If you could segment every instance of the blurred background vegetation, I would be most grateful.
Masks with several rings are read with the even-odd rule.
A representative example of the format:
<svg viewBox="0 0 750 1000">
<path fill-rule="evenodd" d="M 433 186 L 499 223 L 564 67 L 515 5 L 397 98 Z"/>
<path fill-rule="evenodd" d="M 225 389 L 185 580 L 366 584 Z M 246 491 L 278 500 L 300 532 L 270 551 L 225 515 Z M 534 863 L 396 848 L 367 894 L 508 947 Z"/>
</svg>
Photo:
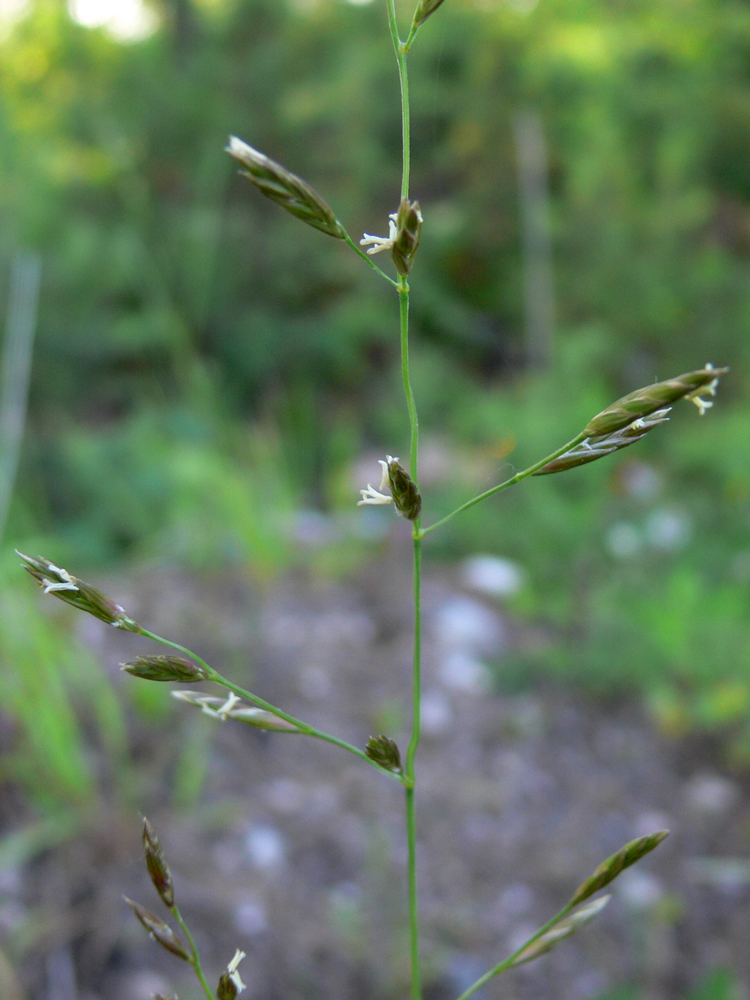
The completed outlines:
<svg viewBox="0 0 750 1000">
<path fill-rule="evenodd" d="M 93 729 L 117 756 L 127 743 L 114 695 L 62 618 L 43 619 L 11 549 L 41 552 L 83 576 L 158 558 L 201 571 L 239 565 L 262 578 L 314 561 L 342 574 L 386 545 L 380 511 L 357 512 L 353 502 L 379 454 L 407 451 L 407 427 L 398 374 L 397 312 L 391 290 L 349 251 L 265 202 L 240 178 L 222 147 L 233 132 L 304 177 L 330 202 L 351 233 L 386 231 L 401 175 L 397 78 L 385 30 L 385 4 L 324 0 L 151 0 L 131 35 L 86 26 L 85 5 L 45 0 L 5 3 L 0 27 L 0 303 L 7 302 L 13 260 L 32 251 L 41 257 L 42 277 L 26 427 L 0 557 L 2 711 L 18 722 L 45 702 L 51 721 L 5 755 L 3 773 L 25 782 L 43 808 L 92 797 L 96 778 L 83 753 L 75 702 L 85 691 Z M 478 507 L 429 540 L 432 565 L 478 551 L 515 560 L 525 583 L 509 604 L 513 615 L 553 637 L 539 651 L 504 660 L 497 683 L 516 686 L 543 675 L 576 680 L 608 696 L 637 690 L 667 733 L 715 732 L 737 765 L 750 761 L 750 338 L 750 7 L 738 0 L 541 0 L 449 0 L 421 34 L 413 55 L 413 189 L 426 217 L 412 295 L 414 381 L 424 436 L 427 522 L 571 437 L 605 403 L 639 385 L 711 363 L 732 366 L 716 407 L 703 421 L 687 406 L 630 452 L 574 472 L 533 482 Z M 518 144 L 520 120 L 539 121 L 546 149 L 555 310 L 541 355 L 530 328 Z"/>
</svg>

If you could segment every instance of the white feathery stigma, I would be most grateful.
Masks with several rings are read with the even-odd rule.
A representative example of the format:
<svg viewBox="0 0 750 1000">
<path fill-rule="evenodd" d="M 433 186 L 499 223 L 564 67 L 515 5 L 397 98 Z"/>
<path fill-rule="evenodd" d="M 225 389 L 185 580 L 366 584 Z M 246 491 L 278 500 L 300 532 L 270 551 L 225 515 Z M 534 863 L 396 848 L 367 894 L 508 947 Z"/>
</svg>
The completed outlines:
<svg viewBox="0 0 750 1000">
<path fill-rule="evenodd" d="M 64 591 L 79 591 L 78 587 L 74 582 L 67 570 L 56 566 L 50 563 L 48 569 L 61 579 L 57 581 L 52 581 L 43 577 L 43 592 L 46 594 L 51 592 Z"/>
<path fill-rule="evenodd" d="M 393 461 L 397 462 L 399 458 L 387 455 L 385 460 L 378 460 L 382 468 L 381 483 L 378 491 L 368 483 L 367 489 L 359 490 L 362 498 L 356 505 L 384 505 L 392 502 L 392 496 L 383 492 L 389 485 L 389 466 Z"/>
<path fill-rule="evenodd" d="M 717 377 L 707 384 L 686 395 L 684 398 L 694 403 L 698 407 L 700 416 L 704 415 L 706 411 L 714 405 L 712 400 L 702 398 L 703 394 L 707 393 L 712 396 L 715 396 L 719 380 Z M 708 370 L 712 370 L 714 366 L 710 363 L 706 363 L 705 368 Z"/>
<path fill-rule="evenodd" d="M 389 216 L 389 233 L 388 237 L 381 237 L 372 235 L 365 233 L 363 237 L 360 241 L 360 246 L 371 246 L 366 252 L 369 255 L 373 255 L 383 251 L 391 249 L 397 234 L 397 213 L 394 213 Z"/>
</svg>

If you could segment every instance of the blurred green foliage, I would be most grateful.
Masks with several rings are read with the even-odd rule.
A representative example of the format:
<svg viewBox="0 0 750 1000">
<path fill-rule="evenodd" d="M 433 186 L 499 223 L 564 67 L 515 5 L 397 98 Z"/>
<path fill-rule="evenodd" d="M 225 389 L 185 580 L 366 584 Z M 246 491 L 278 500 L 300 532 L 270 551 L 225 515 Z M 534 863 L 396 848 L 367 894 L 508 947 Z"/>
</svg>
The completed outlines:
<svg viewBox="0 0 750 1000">
<path fill-rule="evenodd" d="M 741 994 L 741 988 L 737 982 L 735 976 L 728 970 L 719 968 L 710 973 L 696 988 L 685 995 L 685 1000 L 736 1000 Z M 598 1000 L 640 1000 L 642 993 L 638 990 L 625 987 L 617 989 L 602 996 Z"/>
<path fill-rule="evenodd" d="M 413 188 L 426 218 L 412 297 L 414 378 L 423 428 L 451 459 L 453 474 L 436 483 L 425 511 L 428 520 L 560 444 L 614 397 L 650 381 L 712 362 L 733 366 L 715 410 L 700 423 L 683 412 L 628 454 L 566 475 L 536 480 L 475 509 L 429 540 L 434 559 L 488 550 L 518 559 L 528 576 L 514 612 L 551 638 L 501 670 L 505 684 L 551 669 L 610 690 L 646 685 L 656 715 L 669 730 L 730 727 L 748 747 L 750 437 L 747 433 L 750 291 L 750 11 L 742 3 L 545 0 L 537 5 L 451 0 L 421 33 L 412 62 Z M 365 448 L 404 453 L 406 423 L 398 375 L 395 303 L 388 287 L 341 244 L 309 229 L 257 196 L 221 149 L 234 132 L 312 182 L 352 232 L 383 232 L 395 202 L 401 163 L 396 78 L 382 4 L 354 5 L 342 0 L 161 0 L 161 29 L 144 41 L 127 45 L 73 23 L 60 1 L 37 0 L 0 41 L 0 291 L 12 256 L 21 247 L 43 253 L 44 277 L 28 429 L 7 539 L 48 536 L 76 567 L 158 553 L 199 564 L 240 559 L 265 574 L 298 558 L 287 525 L 300 507 L 335 509 L 352 503 L 345 471 Z M 545 372 L 526 367 L 514 120 L 528 107 L 540 111 L 548 144 L 558 325 L 553 362 Z M 657 483 L 648 495 L 631 484 L 645 475 Z"/>
<path fill-rule="evenodd" d="M 383 230 L 397 184 L 400 149 L 396 79 L 380 4 L 354 6 L 342 0 L 226 0 L 212 4 L 164 3 L 161 31 L 129 46 L 71 22 L 62 3 L 38 0 L 0 44 L 1 265 L 19 247 L 34 247 L 44 254 L 45 276 L 29 430 L 19 498 L 43 526 L 87 536 L 100 559 L 128 551 L 167 523 L 169 503 L 158 497 L 163 462 L 143 439 L 143 419 L 169 428 L 174 441 L 202 434 L 207 447 L 222 450 L 221 429 L 206 422 L 270 421 L 278 427 L 296 491 L 318 502 L 331 459 L 324 441 L 340 420 L 355 424 L 349 446 L 380 439 L 396 401 L 391 371 L 398 350 L 390 292 L 343 246 L 301 226 L 250 190 L 221 149 L 229 132 L 237 133 L 316 184 L 353 233 Z M 523 318 L 513 119 L 527 106 L 541 111 L 549 143 L 560 337 L 594 322 L 607 340 L 603 372 L 612 393 L 713 360 L 746 371 L 748 349 L 750 220 L 747 144 L 750 133 L 750 14 L 739 4 L 620 4 L 615 8 L 548 0 L 522 13 L 508 4 L 453 0 L 420 36 L 413 64 L 413 185 L 427 218 L 413 305 L 415 338 L 475 382 L 511 378 L 521 367 Z M 81 465 L 107 469 L 95 484 Z"/>
<path fill-rule="evenodd" d="M 0 779 L 20 782 L 37 806 L 57 814 L 69 807 L 83 808 L 95 805 L 99 781 L 112 776 L 123 794 L 127 792 L 127 742 L 124 713 L 115 689 L 101 671 L 95 658 L 70 632 L 70 623 L 59 616 L 41 616 L 36 593 L 17 586 L 17 560 L 5 557 L 0 568 L 0 617 L 5 625 L 0 632 L 0 699 L 5 719 L 17 729 L 12 750 L 0 756 Z M 87 749 L 91 742 L 105 750 L 113 775 L 98 774 Z"/>
</svg>

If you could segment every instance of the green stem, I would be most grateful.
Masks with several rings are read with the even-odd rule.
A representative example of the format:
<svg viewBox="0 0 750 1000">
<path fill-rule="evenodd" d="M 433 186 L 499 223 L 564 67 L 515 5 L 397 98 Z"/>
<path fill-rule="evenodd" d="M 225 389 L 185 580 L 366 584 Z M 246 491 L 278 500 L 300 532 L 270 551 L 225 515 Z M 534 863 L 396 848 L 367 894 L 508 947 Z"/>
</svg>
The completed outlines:
<svg viewBox="0 0 750 1000">
<path fill-rule="evenodd" d="M 367 254 L 360 249 L 347 233 L 345 240 L 346 244 L 350 247 L 376 272 L 393 286 L 398 288 L 398 283 L 378 267 Z"/>
<path fill-rule="evenodd" d="M 421 540 L 416 534 L 414 540 L 414 627 L 412 731 L 405 762 L 406 793 L 406 812 L 408 855 L 408 890 L 411 980 L 411 1000 L 421 1000 L 421 977 L 419 947 L 419 918 L 417 884 L 415 784 L 415 758 L 421 734 Z"/>
<path fill-rule="evenodd" d="M 407 65 L 407 49 L 400 39 L 398 31 L 395 8 L 395 0 L 388 0 L 388 16 L 393 46 L 398 65 L 401 94 L 402 140 L 402 176 L 401 199 L 407 199 L 409 195 L 410 153 L 410 120 L 409 91 Z"/>
<path fill-rule="evenodd" d="M 406 39 L 402 44 L 403 53 L 409 53 L 421 25 L 416 25 L 413 23 Z"/>
<path fill-rule="evenodd" d="M 568 904 L 549 921 L 538 930 L 506 959 L 491 969 L 472 984 L 457 1000 L 467 1000 L 497 975 L 505 971 L 512 966 L 524 950 L 531 946 L 543 935 L 563 919 L 573 908 L 573 904 Z"/>
<path fill-rule="evenodd" d="M 398 285 L 400 301 L 400 324 L 402 380 L 407 403 L 410 425 L 410 475 L 416 486 L 418 480 L 418 417 L 410 379 L 408 331 L 409 301 L 409 287 L 406 277 L 402 276 Z"/>
<path fill-rule="evenodd" d="M 419 923 L 416 858 L 415 759 L 421 733 L 421 537 L 419 531 L 420 520 L 416 519 L 413 531 L 414 558 L 413 565 L 414 615 L 413 683 L 412 688 L 412 732 L 406 755 L 404 775 L 408 855 L 408 892 L 411 978 L 411 1000 L 421 1000 L 421 973 L 419 951 Z M 410 422 L 410 474 L 413 481 L 417 484 L 418 464 L 418 417 L 410 380 L 408 340 L 408 318 L 409 288 L 406 278 L 402 277 L 399 283 L 402 374 Z"/>
<path fill-rule="evenodd" d="M 500 484 L 482 493 L 463 504 L 440 520 L 418 532 L 420 538 L 440 527 L 462 512 L 474 506 L 480 502 L 529 477 L 548 463 L 562 455 L 585 439 L 586 433 L 581 433 L 554 452 Z"/>
<path fill-rule="evenodd" d="M 366 755 L 364 751 L 333 735 L 318 729 L 294 717 L 256 695 L 237 685 L 217 672 L 200 657 L 186 647 L 141 628 L 139 634 L 184 653 L 207 671 L 208 680 L 218 684 L 265 710 L 295 726 L 301 733 L 330 743 L 354 754 L 381 772 L 404 783 L 406 779 L 401 775 L 382 767 Z"/>
<path fill-rule="evenodd" d="M 187 940 L 192 953 L 191 964 L 209 1000 L 215 1000 L 215 994 L 208 985 L 200 962 L 198 951 L 193 938 L 177 906 L 173 905 L 170 909 L 182 930 Z"/>
<path fill-rule="evenodd" d="M 419 948 L 419 922 L 416 853 L 417 843 L 415 789 L 415 757 L 420 738 L 421 726 L 421 540 L 418 518 L 414 525 L 414 637 L 412 715 L 412 730 L 405 761 L 404 776 L 408 857 L 407 866 L 411 984 L 411 1000 L 421 1000 L 421 972 Z M 410 475 L 416 485 L 418 478 L 418 417 L 410 379 L 408 332 L 409 302 L 409 287 L 406 276 L 401 276 L 398 282 L 400 309 L 400 337 L 402 378 L 409 416 L 410 430 Z M 394 0 L 388 0 L 388 16 L 394 50 L 398 65 L 401 92 L 402 144 L 403 149 L 401 199 L 408 199 L 410 172 L 410 124 L 409 91 L 406 54 L 407 50 L 399 39 Z"/>
<path fill-rule="evenodd" d="M 405 770 L 406 776 L 414 785 L 414 762 L 421 734 L 421 544 L 421 540 L 416 534 L 413 541 L 414 547 L 414 621 L 413 682 L 412 732 L 406 755 Z"/>
<path fill-rule="evenodd" d="M 416 871 L 416 831 L 415 788 L 406 786 L 406 807 L 408 858 L 408 893 L 409 915 L 410 965 L 411 1000 L 421 1000 L 421 977 L 419 939 L 419 916 Z"/>
<path fill-rule="evenodd" d="M 407 865 L 411 982 L 411 1000 L 421 1000 L 421 973 L 419 949 L 419 922 L 416 859 L 417 842 L 415 796 L 415 757 L 420 738 L 421 724 L 421 539 L 418 518 L 413 527 L 414 553 L 414 640 L 412 710 L 412 730 L 405 761 L 404 774 L 408 858 Z M 410 475 L 416 486 L 418 474 L 418 417 L 410 379 L 408 333 L 409 299 L 409 286 L 406 276 L 401 276 L 397 284 L 400 303 L 400 336 L 402 379 L 408 409 L 410 428 Z M 400 41 L 395 10 L 395 0 L 387 0 L 388 16 L 394 51 L 398 65 L 401 95 L 402 139 L 402 173 L 401 200 L 408 199 L 410 172 L 410 120 L 408 76 L 406 59 L 408 48 Z"/>
</svg>

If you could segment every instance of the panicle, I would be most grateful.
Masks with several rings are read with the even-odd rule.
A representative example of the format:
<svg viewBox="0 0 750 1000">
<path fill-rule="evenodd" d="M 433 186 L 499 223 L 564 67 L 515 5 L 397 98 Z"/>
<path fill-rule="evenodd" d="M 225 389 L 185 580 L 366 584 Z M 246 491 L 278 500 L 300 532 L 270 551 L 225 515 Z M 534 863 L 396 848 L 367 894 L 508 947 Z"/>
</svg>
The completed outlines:
<svg viewBox="0 0 750 1000">
<path fill-rule="evenodd" d="M 656 848 L 669 834 L 669 830 L 662 830 L 633 840 L 629 842 L 599 865 L 592 875 L 581 884 L 571 899 L 571 905 L 579 904 L 610 883 L 624 870 L 637 862 L 648 853 Z"/>
<path fill-rule="evenodd" d="M 591 462 L 637 442 L 655 427 L 668 420 L 671 407 L 651 412 L 651 415 L 636 420 L 624 427 L 607 435 L 587 438 L 536 471 L 533 475 L 545 475 L 567 470 Z"/>
<path fill-rule="evenodd" d="M 607 435 L 627 426 L 637 419 L 645 417 L 684 398 L 697 404 L 702 413 L 712 404 L 702 398 L 704 394 L 715 395 L 719 378 L 728 372 L 728 368 L 714 368 L 710 363 L 702 369 L 686 373 L 667 380 L 651 384 L 626 395 L 611 404 L 589 421 L 584 431 L 588 437 Z"/>
<path fill-rule="evenodd" d="M 412 29 L 420 26 L 427 18 L 433 14 L 445 0 L 420 0 L 414 13 Z"/>
<path fill-rule="evenodd" d="M 583 905 L 571 913 L 522 951 L 515 959 L 510 967 L 515 967 L 533 960 L 549 951 L 563 940 L 588 923 L 606 906 L 612 896 L 606 895 Z"/>
<path fill-rule="evenodd" d="M 184 960 L 190 962 L 191 960 L 187 947 L 184 943 L 165 922 L 144 907 L 125 896 L 122 897 L 130 907 L 136 917 L 154 940 L 171 953 Z"/>
<path fill-rule="evenodd" d="M 169 682 L 192 683 L 209 679 L 208 671 L 185 658 L 171 655 L 152 655 L 150 656 L 139 656 L 134 660 L 120 664 L 122 670 L 138 678 L 161 682 Z"/>
<path fill-rule="evenodd" d="M 418 248 L 423 218 L 417 201 L 410 201 L 404 198 L 401 202 L 395 220 L 395 234 L 390 249 L 391 257 L 399 273 L 403 276 L 407 275 L 412 267 L 414 257 Z"/>
<path fill-rule="evenodd" d="M 245 704 L 236 695 L 231 694 L 226 698 L 208 695 L 195 691 L 172 691 L 173 697 L 199 708 L 203 713 L 222 720 L 231 719 L 250 725 L 256 728 L 272 731 L 295 733 L 302 732 L 298 727 L 271 712 Z"/>
<path fill-rule="evenodd" d="M 23 561 L 23 568 L 38 581 L 45 593 L 49 593 L 63 601 L 115 627 L 134 632 L 141 632 L 140 627 L 122 608 L 96 588 L 73 576 L 67 571 L 41 556 L 34 558 L 15 550 Z"/>
<path fill-rule="evenodd" d="M 242 173 L 263 194 L 306 223 L 329 235 L 339 239 L 346 239 L 346 231 L 330 207 L 309 184 L 274 161 L 235 136 L 231 136 L 226 151 L 245 168 Z"/>
<path fill-rule="evenodd" d="M 174 890 L 172 876 L 159 840 L 149 820 L 144 817 L 142 840 L 147 868 L 152 882 L 164 904 L 169 908 L 174 907 Z"/>
<path fill-rule="evenodd" d="M 419 517 L 422 505 L 421 496 L 415 484 L 409 475 L 399 463 L 397 459 L 388 456 L 387 470 L 389 486 L 394 504 L 401 514 L 406 518 L 413 521 Z"/>
<path fill-rule="evenodd" d="M 685 373 L 674 378 L 644 387 L 620 398 L 591 419 L 582 432 L 583 439 L 567 451 L 538 469 L 533 475 L 551 474 L 586 464 L 634 443 L 659 424 L 667 420 L 673 404 L 683 398 L 697 405 L 701 416 L 714 405 L 712 400 L 705 397 L 715 395 L 720 377 L 727 372 L 728 368 L 716 368 L 708 362 L 703 369 Z"/>
<path fill-rule="evenodd" d="M 395 773 L 403 773 L 402 764 L 398 747 L 394 741 L 383 735 L 369 737 L 365 750 L 367 757 L 374 761 L 382 767 Z"/>
</svg>

